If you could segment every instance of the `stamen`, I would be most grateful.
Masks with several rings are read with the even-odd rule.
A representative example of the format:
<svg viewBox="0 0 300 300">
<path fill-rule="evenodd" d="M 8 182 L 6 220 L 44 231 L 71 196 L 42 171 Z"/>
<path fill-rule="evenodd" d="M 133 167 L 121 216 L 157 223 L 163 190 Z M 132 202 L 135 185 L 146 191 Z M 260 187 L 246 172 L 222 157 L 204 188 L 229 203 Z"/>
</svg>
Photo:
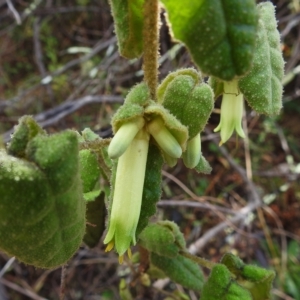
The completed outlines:
<svg viewBox="0 0 300 300">
<path fill-rule="evenodd" d="M 119 256 L 119 257 L 118 261 L 119 259 L 119 264 L 123 264 L 124 259 L 124 255 Z"/>
<path fill-rule="evenodd" d="M 110 241 L 112 242 L 109 242 L 105 250 L 105 252 L 108 252 L 112 250 L 114 246 L 114 241 Z"/>
<path fill-rule="evenodd" d="M 132 253 L 130 248 L 128 248 L 127 253 L 130 260 L 132 259 Z"/>
</svg>

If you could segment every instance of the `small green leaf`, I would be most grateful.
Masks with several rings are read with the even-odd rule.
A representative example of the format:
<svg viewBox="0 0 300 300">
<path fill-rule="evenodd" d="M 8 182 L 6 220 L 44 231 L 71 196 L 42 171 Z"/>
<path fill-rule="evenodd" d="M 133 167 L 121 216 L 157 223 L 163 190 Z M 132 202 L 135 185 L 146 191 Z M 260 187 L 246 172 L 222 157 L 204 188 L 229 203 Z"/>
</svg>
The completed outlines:
<svg viewBox="0 0 300 300">
<path fill-rule="evenodd" d="M 230 1 L 222 0 L 206 0 L 189 2 L 188 6 L 185 1 L 180 2 L 172 0 L 161 0 L 165 6 L 168 14 L 168 19 L 172 26 L 172 30 L 175 38 L 185 43 L 191 54 L 194 61 L 204 73 L 215 76 L 223 80 L 231 80 L 236 76 L 244 75 L 250 69 L 252 61 L 255 44 L 255 40 L 257 25 L 257 14 L 254 0 L 234 0 Z"/>
<path fill-rule="evenodd" d="M 214 98 L 216 99 L 221 95 L 224 93 L 224 82 L 216 78 L 217 77 L 210 76 L 208 82 L 208 83 L 212 89 L 214 93 Z"/>
<path fill-rule="evenodd" d="M 270 292 L 272 287 L 272 283 L 275 277 L 275 272 L 271 270 L 267 270 L 257 266 L 251 265 L 245 265 L 242 271 L 241 276 L 237 281 L 237 282 L 249 290 L 254 300 L 266 300 L 271 298 Z"/>
<path fill-rule="evenodd" d="M 127 95 L 125 99 L 125 103 L 128 104 L 137 104 L 141 106 L 144 106 L 150 99 L 150 91 L 148 87 L 145 82 L 143 82 L 136 85 L 132 88 L 130 90 Z"/>
<path fill-rule="evenodd" d="M 178 254 L 178 247 L 174 244 L 175 238 L 170 230 L 163 226 L 156 224 L 151 224 L 143 230 L 139 236 L 139 244 L 148 250 L 163 256 L 170 257 L 176 257 Z"/>
<path fill-rule="evenodd" d="M 44 135 L 39 135 L 31 141 L 28 144 L 26 153 L 29 160 L 35 163 L 46 175 L 52 188 L 55 189 L 56 193 L 62 193 L 66 191 L 66 186 L 71 186 L 74 181 L 74 176 L 78 171 L 78 140 L 75 131 L 68 130 L 57 134 L 48 136 Z"/>
<path fill-rule="evenodd" d="M 112 14 L 114 19 L 115 29 L 117 35 L 120 54 L 125 57 L 131 59 L 139 57 L 142 53 L 143 49 L 143 35 L 142 33 L 144 20 L 143 13 L 143 6 L 144 0 L 110 0 L 110 4 L 112 9 Z"/>
<path fill-rule="evenodd" d="M 146 168 L 143 193 L 142 199 L 141 210 L 136 232 L 137 237 L 141 232 L 147 225 L 150 217 L 154 215 L 156 211 L 156 203 L 160 200 L 161 194 L 161 183 L 162 181 L 161 176 L 161 172 L 163 164 L 163 159 L 158 148 L 154 145 L 150 143 L 149 147 Z"/>
<path fill-rule="evenodd" d="M 251 294 L 244 288 L 239 285 L 234 281 L 230 272 L 225 265 L 220 264 L 216 264 L 213 268 L 209 277 L 206 283 L 204 284 L 201 296 L 201 300 L 214 300 L 218 299 L 227 300 L 252 300 Z"/>
<path fill-rule="evenodd" d="M 21 158 L 25 158 L 26 154 L 25 155 L 27 145 L 29 141 L 33 139 L 36 135 L 40 134 L 45 135 L 44 131 L 36 122 L 31 116 L 24 116 L 19 119 L 19 123 L 15 128 L 10 142 L 8 145 L 8 154 Z"/>
<path fill-rule="evenodd" d="M 151 253 L 150 258 L 152 264 L 161 270 L 172 280 L 176 282 L 189 289 L 192 289 L 198 291 L 202 289 L 204 278 L 203 280 L 203 275 L 201 270 L 198 265 L 193 262 L 189 259 L 179 255 L 175 258 L 171 258 L 159 255 L 155 253 Z"/>
<path fill-rule="evenodd" d="M 242 286 L 247 289 L 251 293 L 253 300 L 265 300 L 270 299 L 270 291 L 272 287 L 272 283 L 275 277 L 275 272 L 271 270 L 267 270 L 257 266 L 244 264 L 242 260 L 232 254 L 228 253 L 223 256 L 221 263 L 227 266 L 230 272 L 236 276 L 236 281 Z"/>
<path fill-rule="evenodd" d="M 275 16 L 275 8 L 271 2 L 262 2 L 257 7 L 259 14 L 259 22 L 255 49 L 254 54 L 253 66 L 248 74 L 239 80 L 239 88 L 252 108 L 259 113 L 270 115 L 278 114 L 282 106 L 282 94 L 283 90 L 281 81 L 282 81 L 284 73 L 284 64 L 280 44 L 280 36 L 277 27 L 277 22 Z"/>
<path fill-rule="evenodd" d="M 135 86 L 130 90 L 125 99 L 124 103 L 117 111 L 114 115 L 112 120 L 113 132 L 116 133 L 121 126 L 129 121 L 133 121 L 138 118 L 143 116 L 144 112 L 144 107 L 150 99 L 149 89 L 145 83 L 140 83 Z"/>
<path fill-rule="evenodd" d="M 211 173 L 212 169 L 210 165 L 203 155 L 201 153 L 201 157 L 200 160 L 198 164 L 195 168 L 195 169 L 198 173 L 209 174 Z"/>
<path fill-rule="evenodd" d="M 139 236 L 140 241 L 139 242 L 143 247 L 150 251 L 160 255 L 172 258 L 177 256 L 179 251 L 185 249 L 185 241 L 183 236 L 178 227 L 174 222 L 166 221 L 162 221 L 152 224 L 151 224 L 144 229 Z"/>
<path fill-rule="evenodd" d="M 170 77 L 172 73 L 166 78 L 168 83 L 163 94 L 162 104 L 167 109 L 184 125 L 189 129 L 189 139 L 191 139 L 200 132 L 201 132 L 206 124 L 214 106 L 213 92 L 209 85 L 202 83 L 199 84 L 200 78 L 195 78 L 195 74 L 178 75 L 171 81 L 168 77 Z M 163 81 L 162 86 L 166 86 L 165 81 Z"/>
<path fill-rule="evenodd" d="M 105 221 L 106 211 L 104 199 L 106 194 L 102 193 L 93 201 L 91 201 L 87 202 L 87 206 L 86 217 L 87 225 L 85 234 L 83 239 L 84 243 L 90 247 L 91 248 L 95 247 L 98 244 L 101 237 L 105 229 Z"/>
<path fill-rule="evenodd" d="M 83 186 L 83 192 L 86 193 L 91 192 L 94 188 L 96 184 L 99 180 L 100 174 L 100 169 L 98 163 L 96 154 L 91 151 L 87 149 L 84 149 L 79 152 L 79 161 L 81 178 Z"/>
</svg>

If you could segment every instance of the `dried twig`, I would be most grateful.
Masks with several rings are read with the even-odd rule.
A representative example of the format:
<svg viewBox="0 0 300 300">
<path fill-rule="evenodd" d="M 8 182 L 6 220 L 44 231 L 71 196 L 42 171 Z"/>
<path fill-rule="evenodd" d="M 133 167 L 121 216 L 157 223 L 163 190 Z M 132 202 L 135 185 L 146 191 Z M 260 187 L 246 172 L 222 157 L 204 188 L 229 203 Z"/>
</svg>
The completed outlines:
<svg viewBox="0 0 300 300">
<path fill-rule="evenodd" d="M 78 99 L 71 102 L 65 102 L 53 108 L 43 112 L 34 116 L 35 120 L 41 125 L 39 126 L 46 127 L 52 125 L 56 123 L 68 115 L 72 113 L 86 105 L 100 103 L 119 103 L 123 102 L 123 98 L 119 96 L 111 96 L 107 95 L 97 96 L 91 96 L 89 95 Z M 3 138 L 4 142 L 8 142 L 13 131 L 13 128 L 3 134 Z"/>
<path fill-rule="evenodd" d="M 23 288 L 18 285 L 3 278 L 0 278 L 0 283 L 1 283 L 6 286 L 28 297 L 31 299 L 36 300 L 46 300 L 48 299 L 39 296 L 33 292 L 29 290 Z"/>
</svg>

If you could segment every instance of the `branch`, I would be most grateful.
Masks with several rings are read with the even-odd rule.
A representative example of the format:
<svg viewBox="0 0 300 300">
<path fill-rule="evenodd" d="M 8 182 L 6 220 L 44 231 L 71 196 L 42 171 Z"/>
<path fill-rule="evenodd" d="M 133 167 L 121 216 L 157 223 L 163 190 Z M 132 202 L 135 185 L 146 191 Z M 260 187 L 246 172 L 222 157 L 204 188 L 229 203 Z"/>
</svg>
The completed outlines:
<svg viewBox="0 0 300 300">
<path fill-rule="evenodd" d="M 110 95 L 94 96 L 89 95 L 78 99 L 71 102 L 65 102 L 51 109 L 45 111 L 34 116 L 34 119 L 38 122 L 41 127 L 47 127 L 56 123 L 68 115 L 78 110 L 84 106 L 87 105 L 99 103 L 122 103 L 124 99 L 120 96 L 108 96 Z M 5 143 L 10 140 L 10 136 L 13 132 L 13 128 L 3 134 L 3 139 Z"/>
</svg>

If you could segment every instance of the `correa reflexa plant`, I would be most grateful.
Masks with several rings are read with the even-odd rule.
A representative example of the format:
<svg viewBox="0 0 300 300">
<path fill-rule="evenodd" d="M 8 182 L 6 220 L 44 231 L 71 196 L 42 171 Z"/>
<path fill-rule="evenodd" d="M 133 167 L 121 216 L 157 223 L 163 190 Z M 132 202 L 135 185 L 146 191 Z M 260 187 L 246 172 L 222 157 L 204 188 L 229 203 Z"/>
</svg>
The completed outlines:
<svg viewBox="0 0 300 300">
<path fill-rule="evenodd" d="M 241 123 L 245 100 L 258 114 L 277 115 L 281 109 L 283 65 L 274 7 L 271 2 L 264 2 L 257 5 L 254 0 L 204 0 L 200 1 L 156 0 L 110 0 L 120 54 L 129 59 L 143 57 L 144 80 L 130 89 L 123 104 L 115 114 L 111 122 L 114 134 L 113 139 L 102 139 L 88 128 L 80 133 L 71 130 L 49 135 L 29 116 L 22 117 L 15 129 L 10 141 L 0 152 L 0 249 L 23 262 L 41 268 L 56 268 L 65 264 L 74 254 L 83 242 L 90 247 L 97 245 L 104 231 L 106 251 L 116 250 L 121 264 L 126 254 L 132 259 L 131 246 L 138 244 L 147 258 L 144 271 L 155 278 L 155 273 L 167 277 L 187 288 L 200 291 L 202 300 L 226 299 L 261 300 L 270 299 L 270 290 L 276 273 L 256 266 L 248 265 L 232 254 L 226 254 L 219 263 L 213 263 L 188 253 L 183 235 L 176 224 L 167 220 L 149 224 L 149 218 L 154 215 L 161 193 L 161 171 L 164 163 L 173 168 L 181 158 L 186 166 L 200 173 L 209 173 L 211 168 L 201 152 L 201 134 L 212 112 L 216 98 L 223 94 L 220 122 L 215 131 L 220 131 L 221 144 L 226 142 L 235 130 L 240 137 L 245 137 Z M 181 69 L 171 73 L 158 84 L 158 52 L 159 12 L 163 5 L 173 38 L 186 46 L 197 68 Z M 199 265 L 211 270 L 206 283 Z M 135 262 L 139 263 L 139 256 L 135 255 Z"/>
</svg>

